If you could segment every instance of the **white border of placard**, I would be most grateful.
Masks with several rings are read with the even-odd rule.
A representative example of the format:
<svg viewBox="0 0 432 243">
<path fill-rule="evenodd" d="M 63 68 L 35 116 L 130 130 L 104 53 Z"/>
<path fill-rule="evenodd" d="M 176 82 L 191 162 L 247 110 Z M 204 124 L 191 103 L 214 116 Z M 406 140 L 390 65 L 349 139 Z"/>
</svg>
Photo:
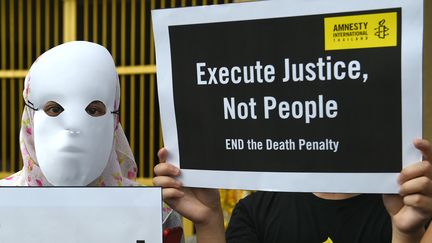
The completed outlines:
<svg viewBox="0 0 432 243">
<path fill-rule="evenodd" d="M 105 242 L 109 243 L 126 242 L 137 242 L 144 241 L 150 243 L 162 243 L 162 191 L 160 187 L 0 187 L 0 210 L 1 214 L 0 229 L 1 242 L 35 242 L 39 243 L 46 242 L 62 242 L 66 243 L 85 242 Z"/>
</svg>

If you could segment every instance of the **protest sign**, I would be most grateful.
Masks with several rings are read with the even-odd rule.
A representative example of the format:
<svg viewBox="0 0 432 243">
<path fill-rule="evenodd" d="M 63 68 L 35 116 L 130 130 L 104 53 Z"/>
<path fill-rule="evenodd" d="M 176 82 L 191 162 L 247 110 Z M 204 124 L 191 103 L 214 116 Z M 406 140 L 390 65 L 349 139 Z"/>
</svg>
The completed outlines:
<svg viewBox="0 0 432 243">
<path fill-rule="evenodd" d="M 419 161 L 421 157 L 412 144 L 413 139 L 422 135 L 422 1 L 310 1 L 292 0 L 288 1 L 271 1 L 214 6 L 159 10 L 153 12 L 157 59 L 158 90 L 165 145 L 170 153 L 169 161 L 182 168 L 182 180 L 185 186 L 290 191 L 367 192 L 397 192 L 396 178 L 401 169 L 410 163 Z"/>
</svg>

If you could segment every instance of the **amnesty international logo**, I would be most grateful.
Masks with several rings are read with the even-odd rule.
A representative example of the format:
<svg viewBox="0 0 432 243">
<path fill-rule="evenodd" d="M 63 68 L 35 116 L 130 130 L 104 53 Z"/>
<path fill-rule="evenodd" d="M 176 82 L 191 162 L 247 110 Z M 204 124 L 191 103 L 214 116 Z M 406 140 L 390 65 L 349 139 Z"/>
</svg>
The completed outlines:
<svg viewBox="0 0 432 243">
<path fill-rule="evenodd" d="M 380 47 L 397 46 L 397 12 L 387 12 L 385 13 L 354 15 L 337 17 L 328 17 L 324 19 L 325 50 L 335 50 L 350 49 L 369 48 Z"/>
<path fill-rule="evenodd" d="M 376 30 L 375 35 L 382 39 L 387 38 L 385 37 L 389 35 L 388 32 L 390 29 L 384 25 L 385 23 L 385 19 L 384 19 L 379 22 L 379 26 L 376 28 L 374 29 Z"/>
</svg>

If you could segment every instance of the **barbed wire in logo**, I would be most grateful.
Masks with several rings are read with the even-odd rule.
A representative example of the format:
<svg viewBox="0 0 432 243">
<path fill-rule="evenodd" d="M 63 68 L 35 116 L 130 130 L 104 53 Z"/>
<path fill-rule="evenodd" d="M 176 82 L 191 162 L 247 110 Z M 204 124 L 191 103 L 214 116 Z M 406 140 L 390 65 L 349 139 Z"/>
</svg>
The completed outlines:
<svg viewBox="0 0 432 243">
<path fill-rule="evenodd" d="M 376 30 L 375 35 L 379 37 L 378 38 L 384 39 L 384 38 L 390 34 L 388 34 L 389 28 L 384 25 L 385 21 L 385 19 L 381 19 L 383 20 L 379 21 L 379 26 L 376 28 L 373 29 Z"/>
</svg>

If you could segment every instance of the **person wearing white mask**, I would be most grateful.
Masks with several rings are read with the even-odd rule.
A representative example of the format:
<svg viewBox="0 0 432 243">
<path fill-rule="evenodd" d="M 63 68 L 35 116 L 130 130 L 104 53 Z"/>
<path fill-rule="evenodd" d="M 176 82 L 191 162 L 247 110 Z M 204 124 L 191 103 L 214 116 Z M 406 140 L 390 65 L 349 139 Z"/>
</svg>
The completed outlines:
<svg viewBox="0 0 432 243">
<path fill-rule="evenodd" d="M 26 106 L 23 113 L 20 135 L 20 144 L 24 167 L 21 171 L 0 181 L 0 185 L 23 186 L 126 186 L 138 185 L 135 181 L 137 169 L 134 158 L 118 118 L 119 94 L 119 86 L 118 77 L 113 60 L 109 52 L 103 47 L 97 44 L 83 41 L 75 41 L 60 45 L 49 50 L 43 54 L 35 61 L 26 77 L 23 95 Z"/>
<path fill-rule="evenodd" d="M 135 181 L 137 174 L 137 167 L 131 150 L 123 130 L 119 122 L 120 87 L 114 62 L 109 52 L 103 47 L 97 44 L 83 41 L 74 41 L 59 45 L 49 50 L 40 56 L 31 67 L 25 79 L 25 86 L 23 94 L 26 105 L 23 112 L 20 134 L 20 147 L 23 159 L 23 166 L 22 170 L 0 181 L 0 186 L 139 186 Z M 179 227 L 181 223 L 180 217 L 169 208 L 163 208 L 164 228 L 171 227 Z"/>
</svg>

